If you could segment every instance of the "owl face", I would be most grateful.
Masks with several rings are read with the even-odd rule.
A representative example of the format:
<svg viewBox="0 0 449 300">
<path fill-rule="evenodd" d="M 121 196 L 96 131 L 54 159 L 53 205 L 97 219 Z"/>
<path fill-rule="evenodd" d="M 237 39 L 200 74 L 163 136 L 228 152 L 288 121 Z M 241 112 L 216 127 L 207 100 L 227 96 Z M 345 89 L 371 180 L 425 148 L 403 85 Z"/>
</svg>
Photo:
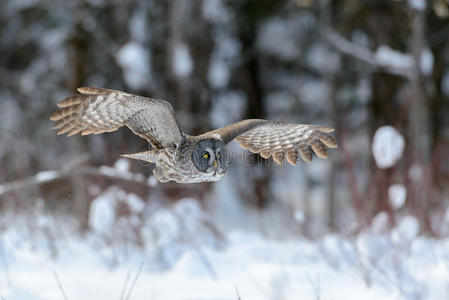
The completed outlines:
<svg viewBox="0 0 449 300">
<path fill-rule="evenodd" d="M 206 173 L 213 175 L 222 175 L 226 172 L 227 168 L 227 155 L 225 145 L 222 141 L 217 139 L 210 138 L 199 141 L 194 147 L 192 155 L 192 159 L 196 168 L 200 171 Z"/>
</svg>

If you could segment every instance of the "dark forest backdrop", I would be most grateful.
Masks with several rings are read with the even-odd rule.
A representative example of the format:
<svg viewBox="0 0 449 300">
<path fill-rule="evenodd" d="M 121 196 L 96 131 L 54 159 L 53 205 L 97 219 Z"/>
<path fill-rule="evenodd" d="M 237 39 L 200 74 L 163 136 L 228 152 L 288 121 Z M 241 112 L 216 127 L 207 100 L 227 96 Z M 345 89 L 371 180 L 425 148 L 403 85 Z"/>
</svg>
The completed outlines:
<svg viewBox="0 0 449 300">
<path fill-rule="evenodd" d="M 444 235 L 449 230 L 439 226 L 449 204 L 449 6 L 447 0 L 411 1 L 373 0 L 355 1 L 305 0 L 209 1 L 85 0 L 61 1 L 3 0 L 0 4 L 0 203 L 1 209 L 34 210 L 36 201 L 43 201 L 47 210 L 78 215 L 82 229 L 88 228 L 89 202 L 111 184 L 148 200 L 155 199 L 173 201 L 188 196 L 203 200 L 205 207 L 212 198 L 236 199 L 247 206 L 262 210 L 276 206 L 297 220 L 303 212 L 305 221 L 293 228 L 309 235 L 318 234 L 329 229 L 356 232 L 368 224 L 377 213 L 386 211 L 391 225 L 399 214 L 412 214 L 418 218 L 423 232 L 434 235 Z M 113 133 L 96 136 L 68 138 L 56 135 L 48 118 L 58 101 L 73 93 L 80 86 L 98 86 L 166 99 L 174 106 L 181 126 L 186 133 L 195 134 L 245 118 L 264 118 L 335 126 L 339 149 L 330 152 L 328 161 L 315 160 L 311 165 L 300 163 L 297 167 L 268 165 L 259 157 L 251 168 L 236 162 L 222 182 L 194 185 L 158 184 L 136 175 L 126 177 L 99 166 L 113 166 L 120 154 L 142 151 L 149 146 L 125 128 Z M 391 167 L 381 169 L 375 163 L 371 149 L 374 134 L 378 127 L 392 125 L 405 139 L 405 148 L 401 159 Z M 396 183 L 406 190 L 406 204 L 396 209 L 392 205 L 390 187 Z M 131 172 L 150 176 L 152 167 L 130 161 Z M 57 170 L 53 174 L 42 170 Z"/>
</svg>

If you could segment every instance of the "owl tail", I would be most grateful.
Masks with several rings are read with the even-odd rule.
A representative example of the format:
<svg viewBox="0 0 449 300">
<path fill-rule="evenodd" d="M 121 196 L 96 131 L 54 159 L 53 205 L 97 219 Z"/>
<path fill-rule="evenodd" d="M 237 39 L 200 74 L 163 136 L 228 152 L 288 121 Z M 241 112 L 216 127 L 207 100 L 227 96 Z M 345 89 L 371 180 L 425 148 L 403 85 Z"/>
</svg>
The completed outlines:
<svg viewBox="0 0 449 300">
<path fill-rule="evenodd" d="M 152 163 L 156 163 L 157 159 L 157 155 L 156 151 L 152 150 L 151 151 L 147 151 L 131 154 L 124 154 L 120 156 L 124 157 L 137 160 L 141 160 L 146 161 Z"/>
</svg>

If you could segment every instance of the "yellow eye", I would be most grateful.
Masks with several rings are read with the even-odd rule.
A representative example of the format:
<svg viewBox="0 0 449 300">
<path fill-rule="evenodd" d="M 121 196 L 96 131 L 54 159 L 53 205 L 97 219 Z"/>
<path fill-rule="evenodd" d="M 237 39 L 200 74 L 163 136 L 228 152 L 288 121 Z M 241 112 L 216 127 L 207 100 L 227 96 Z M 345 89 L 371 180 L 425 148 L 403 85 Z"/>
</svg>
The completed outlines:
<svg viewBox="0 0 449 300">
<path fill-rule="evenodd" d="M 203 153 L 203 158 L 208 159 L 209 157 L 209 156 L 206 152 L 204 155 Z"/>
<path fill-rule="evenodd" d="M 217 158 L 220 158 L 222 156 L 219 154 L 217 154 Z"/>
</svg>

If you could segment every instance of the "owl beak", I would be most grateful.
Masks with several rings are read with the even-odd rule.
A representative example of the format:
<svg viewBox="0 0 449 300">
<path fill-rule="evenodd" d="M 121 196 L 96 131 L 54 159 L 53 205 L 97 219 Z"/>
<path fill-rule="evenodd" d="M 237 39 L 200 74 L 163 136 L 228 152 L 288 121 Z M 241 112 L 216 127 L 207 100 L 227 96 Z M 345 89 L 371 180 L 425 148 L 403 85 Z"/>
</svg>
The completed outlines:
<svg viewBox="0 0 449 300">
<path fill-rule="evenodd" d="M 216 159 L 213 163 L 214 167 L 217 167 L 218 163 Z"/>
</svg>

